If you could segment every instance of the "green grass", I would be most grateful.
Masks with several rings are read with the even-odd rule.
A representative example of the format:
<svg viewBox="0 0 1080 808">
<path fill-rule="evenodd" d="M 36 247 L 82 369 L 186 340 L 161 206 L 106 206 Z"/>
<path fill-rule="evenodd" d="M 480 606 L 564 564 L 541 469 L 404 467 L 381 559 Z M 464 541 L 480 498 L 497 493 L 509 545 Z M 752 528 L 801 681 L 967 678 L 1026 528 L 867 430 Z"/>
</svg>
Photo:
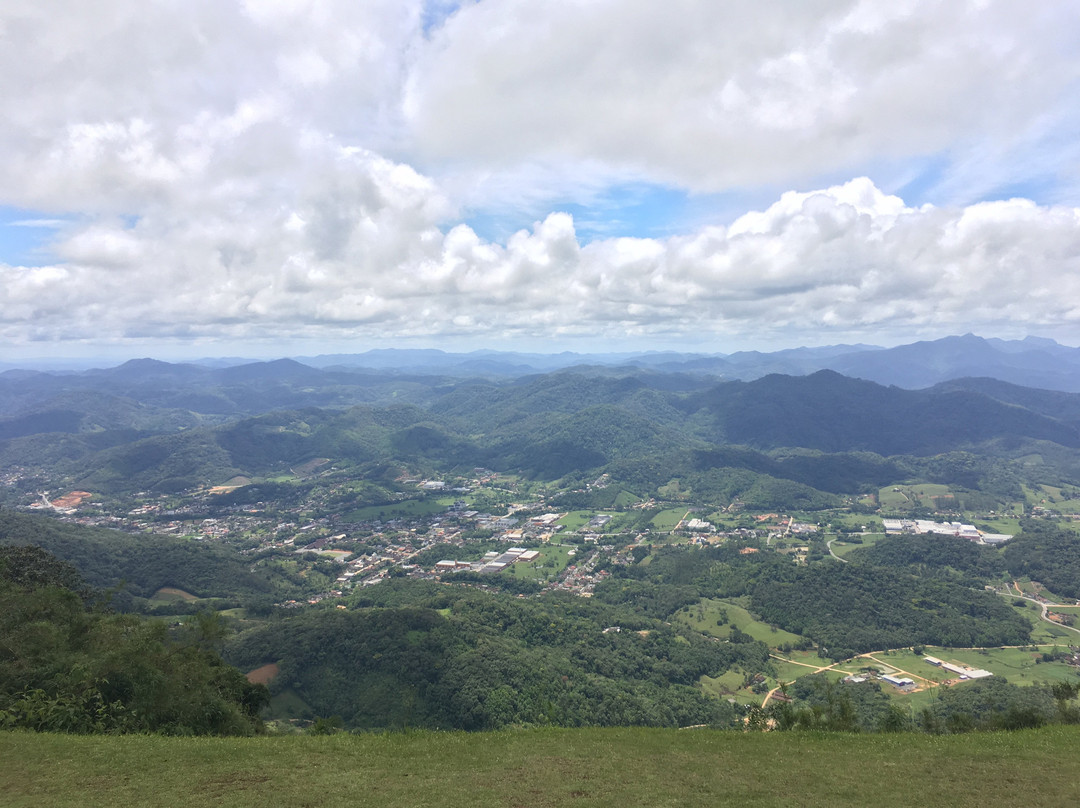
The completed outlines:
<svg viewBox="0 0 1080 808">
<path fill-rule="evenodd" d="M 859 536 L 863 541 L 860 543 L 852 543 L 845 541 L 843 537 L 839 537 L 832 543 L 832 550 L 837 556 L 844 557 L 850 553 L 860 548 L 872 546 L 885 538 L 885 533 L 872 533 Z"/>
<path fill-rule="evenodd" d="M 977 522 L 979 526 L 984 526 L 990 528 L 990 532 L 1012 535 L 1014 536 L 1020 532 L 1020 523 L 1018 519 L 1001 517 L 992 519 L 980 519 L 974 514 L 969 514 L 965 516 L 965 521 L 970 522 Z"/>
<path fill-rule="evenodd" d="M 883 524 L 881 518 L 873 515 L 845 512 L 830 512 L 826 515 L 809 513 L 804 515 L 800 514 L 796 516 L 797 521 L 815 523 L 820 521 L 824 524 L 830 522 L 860 531 L 864 525 L 868 530 L 883 532 Z"/>
<path fill-rule="evenodd" d="M 1080 780 L 1080 727 L 1056 727 L 1035 731 L 948 736 L 743 733 L 702 730 L 595 729 L 510 731 L 486 734 L 426 733 L 282 737 L 237 740 L 146 737 L 96 737 L 19 733 L 0 733 L 0 794 L 6 808 L 182 805 L 275 808 L 279 806 L 427 806 L 431 808 L 537 806 L 688 808 L 719 806 L 864 806 L 871 802 L 892 805 L 1037 805 L 1047 807 L 1074 805 Z"/>
<path fill-rule="evenodd" d="M 412 518 L 426 516 L 445 512 L 448 506 L 453 504 L 453 498 L 441 497 L 435 498 L 411 499 L 393 503 L 369 506 L 352 511 L 343 517 L 345 521 L 358 522 L 373 520 L 387 520 L 399 518 Z"/>
<path fill-rule="evenodd" d="M 654 529 L 662 531 L 672 531 L 687 513 L 687 508 L 682 507 L 662 510 L 654 516 L 651 522 Z"/>
<path fill-rule="evenodd" d="M 988 670 L 1016 685 L 1027 685 L 1054 680 L 1079 681 L 1076 670 L 1063 663 L 1044 663 L 1035 661 L 1041 657 L 1041 651 L 1036 652 L 1026 649 L 995 649 L 970 650 L 962 649 L 928 649 L 928 653 L 949 662 L 956 662 Z M 1049 646 L 1042 646 L 1042 650 L 1049 650 Z"/>
<path fill-rule="evenodd" d="M 556 523 L 563 525 L 566 532 L 574 532 L 587 525 L 591 518 L 595 515 L 595 511 L 570 511 Z"/>
<path fill-rule="evenodd" d="M 878 492 L 878 497 L 882 510 L 886 512 L 909 510 L 916 507 L 928 507 L 932 509 L 936 508 L 935 497 L 948 501 L 953 497 L 947 485 L 934 484 L 917 484 L 915 485 L 897 485 L 884 487 Z"/>
<path fill-rule="evenodd" d="M 1080 511 L 1080 499 L 1070 498 L 1076 487 L 1065 489 L 1044 484 L 1040 486 L 1041 491 L 1031 491 L 1033 502 L 1064 512 L 1075 512 Z"/>
<path fill-rule="evenodd" d="M 1013 606 L 1014 610 L 1024 615 L 1032 624 L 1031 641 L 1037 644 L 1069 643 L 1076 644 L 1080 641 L 1080 634 L 1074 631 L 1043 620 L 1039 616 L 1041 610 L 1036 604 L 1026 603 L 1024 607 Z"/>
<path fill-rule="evenodd" d="M 571 558 L 568 554 L 569 550 L 576 549 L 571 545 L 549 544 L 542 547 L 536 548 L 541 555 L 535 562 L 520 562 L 513 565 L 514 576 L 542 581 L 553 579 L 567 567 Z"/>
<path fill-rule="evenodd" d="M 183 590 L 173 587 L 162 587 L 154 593 L 149 600 L 152 604 L 156 605 L 181 602 L 195 602 L 201 599 L 199 597 Z"/>
<path fill-rule="evenodd" d="M 799 643 L 803 637 L 780 629 L 775 629 L 768 624 L 757 620 L 744 608 L 728 601 L 713 599 L 703 599 L 697 604 L 689 607 L 689 611 L 679 611 L 675 617 L 696 630 L 721 638 L 730 636 L 732 626 L 774 648 L 787 643 L 794 644 Z M 723 625 L 716 625 L 722 612 L 726 612 L 729 621 Z"/>
</svg>

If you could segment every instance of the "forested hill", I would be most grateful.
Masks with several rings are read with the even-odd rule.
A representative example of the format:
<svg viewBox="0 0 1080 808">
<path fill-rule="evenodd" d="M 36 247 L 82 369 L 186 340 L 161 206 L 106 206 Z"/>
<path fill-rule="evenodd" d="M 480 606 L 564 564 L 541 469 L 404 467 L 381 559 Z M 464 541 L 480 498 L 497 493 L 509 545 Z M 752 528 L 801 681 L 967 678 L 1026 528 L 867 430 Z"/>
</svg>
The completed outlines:
<svg viewBox="0 0 1080 808">
<path fill-rule="evenodd" d="M 114 597 L 119 605 L 126 603 L 133 597 L 148 598 L 163 587 L 174 587 L 204 598 L 246 596 L 269 593 L 272 587 L 266 576 L 252 573 L 249 563 L 233 551 L 207 544 L 154 535 L 132 536 L 118 531 L 67 524 L 45 516 L 24 514 L 0 507 L 0 546 L 37 546 L 73 564 L 91 587 L 100 590 L 119 588 Z"/>
<path fill-rule="evenodd" d="M 154 363 L 126 368 L 124 393 L 144 395 L 146 402 L 95 393 L 82 402 L 70 391 L 0 423 L 0 466 L 25 468 L 89 491 L 142 490 L 172 492 L 221 483 L 235 476 L 278 474 L 319 457 L 354 464 L 402 463 L 434 473 L 481 466 L 549 479 L 621 467 L 631 476 L 655 469 L 650 487 L 697 469 L 686 469 L 739 445 L 758 452 L 809 450 L 830 459 L 776 461 L 744 453 L 734 467 L 810 485 L 831 492 L 853 492 L 861 486 L 892 482 L 883 458 L 898 456 L 928 457 L 956 451 L 996 454 L 1038 444 L 1070 450 L 1080 447 L 1080 395 L 989 385 L 959 385 L 916 391 L 887 387 L 825 371 L 802 377 L 772 375 L 749 382 L 709 382 L 692 376 L 643 370 L 579 369 L 526 377 L 506 382 L 328 373 L 291 362 L 275 367 L 249 366 L 220 371 L 218 387 L 185 390 L 187 410 L 164 408 L 181 390 L 157 387 L 158 380 L 194 377 L 201 385 L 211 371 Z M 251 417 L 225 417 L 215 401 L 257 397 L 265 406 L 302 397 L 335 404 L 354 394 L 372 400 L 359 406 L 284 409 Z M 208 395 L 205 411 L 196 409 Z"/>
<path fill-rule="evenodd" d="M 1013 404 L 1004 403 L 978 391 L 945 389 L 913 391 L 885 387 L 869 382 L 847 378 L 829 370 L 802 377 L 769 376 L 750 383 L 726 383 L 689 399 L 686 406 L 691 414 L 699 408 L 713 414 L 717 434 L 730 442 L 766 448 L 798 446 L 832 452 L 865 450 L 884 455 L 909 454 L 935 454 L 1000 438 L 1026 438 L 1049 441 L 1073 448 L 1080 447 L 1080 433 L 1074 425 Z"/>
</svg>

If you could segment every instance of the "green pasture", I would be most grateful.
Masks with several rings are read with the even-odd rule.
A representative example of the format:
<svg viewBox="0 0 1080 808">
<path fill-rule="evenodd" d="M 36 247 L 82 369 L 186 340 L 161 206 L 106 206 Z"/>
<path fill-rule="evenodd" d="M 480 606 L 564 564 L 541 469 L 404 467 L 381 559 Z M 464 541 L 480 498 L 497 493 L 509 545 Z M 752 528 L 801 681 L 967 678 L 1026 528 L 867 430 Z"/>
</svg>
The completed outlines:
<svg viewBox="0 0 1080 808">
<path fill-rule="evenodd" d="M 1041 610 L 1038 605 L 1029 602 L 1022 606 L 1013 606 L 1014 610 L 1024 615 L 1032 624 L 1031 641 L 1036 644 L 1071 643 L 1075 644 L 1080 643 L 1080 633 L 1050 622 L 1040 619 Z"/>
<path fill-rule="evenodd" d="M 1039 646 L 1039 650 L 1033 651 L 1029 648 L 973 649 L 928 649 L 927 653 L 949 662 L 955 662 L 990 671 L 995 675 L 1003 677 L 1013 684 L 1026 685 L 1055 680 L 1080 681 L 1076 669 L 1060 662 L 1041 662 L 1042 651 L 1049 651 L 1054 646 Z M 955 678 L 951 673 L 941 670 L 941 678 Z"/>
<path fill-rule="evenodd" d="M 794 651 L 781 655 L 783 659 L 774 657 L 770 660 L 777 672 L 777 680 L 785 682 L 791 682 L 803 676 L 813 674 L 816 669 L 832 665 L 832 661 L 818 657 L 814 651 Z"/>
<path fill-rule="evenodd" d="M 154 605 L 162 605 L 171 603 L 186 602 L 196 602 L 200 600 L 198 596 L 174 587 L 163 587 L 158 590 L 149 598 L 149 602 Z"/>
<path fill-rule="evenodd" d="M 1025 594 L 1030 597 L 1039 596 L 1051 603 L 1073 604 L 1076 600 L 1072 598 L 1064 598 L 1044 587 L 1040 582 L 1031 580 L 1027 578 L 1016 578 L 1015 582 Z M 1011 590 L 1015 593 L 1015 586 Z"/>
<path fill-rule="evenodd" d="M 730 670 L 717 677 L 711 677 L 704 675 L 700 678 L 698 684 L 705 693 L 719 699 L 734 699 L 738 703 L 744 705 L 760 705 L 764 698 L 764 694 L 753 693 L 751 689 L 744 686 L 745 674 L 740 670 Z"/>
<path fill-rule="evenodd" d="M 990 519 L 980 518 L 974 514 L 965 514 L 965 521 L 990 529 L 988 532 L 994 532 L 1004 534 L 1015 535 L 1020 532 L 1020 524 L 1019 519 L 1015 518 L 1002 516 Z"/>
<path fill-rule="evenodd" d="M 641 517 L 640 511 L 626 511 L 614 513 L 605 512 L 613 518 L 598 532 L 605 533 L 623 533 L 629 530 L 638 522 Z"/>
<path fill-rule="evenodd" d="M 872 533 L 861 535 L 862 543 L 854 543 L 847 541 L 842 537 L 838 537 L 832 544 L 832 549 L 837 556 L 844 557 L 859 548 L 872 546 L 885 538 L 885 533 Z"/>
<path fill-rule="evenodd" d="M 797 521 L 809 522 L 814 523 L 820 521 L 827 523 L 833 523 L 850 529 L 861 530 L 863 526 L 872 531 L 883 531 L 883 526 L 881 518 L 873 515 L 853 513 L 845 511 L 839 512 L 830 512 L 824 515 L 820 514 L 812 514 L 800 515 L 796 517 Z"/>
<path fill-rule="evenodd" d="M 395 519 L 417 518 L 442 513 L 456 500 L 452 497 L 430 497 L 405 500 L 398 502 L 369 506 L 357 509 L 344 515 L 343 520 L 350 522 L 359 522 L 377 520 L 385 521 Z"/>
<path fill-rule="evenodd" d="M 1035 805 L 1052 808 L 1075 805 L 1080 772 L 1080 728 L 1055 726 L 1041 730 L 957 735 L 772 733 L 632 728 L 504 731 L 495 733 L 422 732 L 231 739 L 136 736 L 72 736 L 26 733 L 0 733 L 0 790 L 5 808 L 116 808 L 165 805 L 276 808 L 280 806 L 425 806 L 429 808 L 540 806 L 545 808 L 619 806 L 626 808 L 693 808 L 819 805 L 842 808 L 876 802 L 893 805 Z"/>
<path fill-rule="evenodd" d="M 745 609 L 728 601 L 713 599 L 702 599 L 699 603 L 677 613 L 676 618 L 698 631 L 721 638 L 730 637 L 732 625 L 757 640 L 761 641 L 772 647 L 788 644 L 795 644 L 804 640 L 801 636 L 773 627 L 756 619 Z M 717 621 L 725 611 L 729 622 L 717 626 Z"/>
<path fill-rule="evenodd" d="M 684 517 L 688 511 L 684 506 L 679 508 L 672 508 L 663 510 L 656 514 L 651 521 L 653 528 L 662 531 L 672 531 Z"/>
<path fill-rule="evenodd" d="M 922 483 L 924 484 L 887 486 L 879 490 L 878 498 L 882 511 L 902 511 L 920 507 L 936 509 L 942 500 L 951 499 L 953 496 L 948 486 L 937 484 Z"/>
<path fill-rule="evenodd" d="M 562 525 L 565 531 L 570 532 L 577 531 L 586 526 L 596 512 L 589 510 L 581 510 L 569 512 L 556 523 Z"/>
<path fill-rule="evenodd" d="M 1024 490 L 1028 497 L 1029 502 L 1063 512 L 1075 512 L 1080 511 L 1080 490 L 1074 485 L 1066 488 L 1043 484 L 1034 489 L 1025 486 Z"/>
</svg>

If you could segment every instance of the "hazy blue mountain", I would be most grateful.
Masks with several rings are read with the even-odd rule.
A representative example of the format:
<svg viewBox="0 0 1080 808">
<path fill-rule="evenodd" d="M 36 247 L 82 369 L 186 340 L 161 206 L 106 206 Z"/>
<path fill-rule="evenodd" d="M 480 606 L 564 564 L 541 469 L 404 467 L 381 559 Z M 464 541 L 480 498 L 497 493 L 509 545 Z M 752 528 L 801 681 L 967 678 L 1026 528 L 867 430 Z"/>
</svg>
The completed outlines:
<svg viewBox="0 0 1080 808">
<path fill-rule="evenodd" d="M 842 376 L 832 371 L 821 371 L 806 377 L 770 376 L 751 382 L 727 382 L 706 393 L 691 398 L 686 407 L 699 406 L 713 414 L 717 440 L 763 448 L 802 447 L 831 452 L 870 451 L 883 455 L 940 453 L 1001 438 L 1024 438 L 1049 441 L 1073 448 L 1080 447 L 1080 434 L 1076 427 L 1017 406 L 1006 404 L 980 392 L 906 390 Z"/>
<path fill-rule="evenodd" d="M 823 366 L 845 375 L 912 389 L 924 388 L 950 380 L 968 377 L 988 377 L 1023 386 L 1080 393 L 1080 349 L 1062 346 L 1051 340 L 1031 338 L 1019 341 L 989 340 L 969 334 L 926 342 L 919 342 L 894 348 L 843 355 L 832 358 Z"/>
</svg>

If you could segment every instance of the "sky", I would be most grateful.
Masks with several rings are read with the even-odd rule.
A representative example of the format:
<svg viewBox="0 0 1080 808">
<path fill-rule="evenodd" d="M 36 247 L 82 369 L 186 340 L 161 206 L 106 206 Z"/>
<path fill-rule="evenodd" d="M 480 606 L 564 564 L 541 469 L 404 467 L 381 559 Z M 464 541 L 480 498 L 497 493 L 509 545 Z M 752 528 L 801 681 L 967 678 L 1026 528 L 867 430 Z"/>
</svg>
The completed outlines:
<svg viewBox="0 0 1080 808">
<path fill-rule="evenodd" d="M 0 360 L 77 356 L 160 357 L 307 355 L 391 347 L 592 351 L 663 349 L 714 353 L 846 343 L 889 345 L 970 332 L 1009 339 L 1035 335 L 1080 344 L 1080 17 L 1070 0 L 367 0 L 4 0 L 0 19 Z"/>
</svg>

